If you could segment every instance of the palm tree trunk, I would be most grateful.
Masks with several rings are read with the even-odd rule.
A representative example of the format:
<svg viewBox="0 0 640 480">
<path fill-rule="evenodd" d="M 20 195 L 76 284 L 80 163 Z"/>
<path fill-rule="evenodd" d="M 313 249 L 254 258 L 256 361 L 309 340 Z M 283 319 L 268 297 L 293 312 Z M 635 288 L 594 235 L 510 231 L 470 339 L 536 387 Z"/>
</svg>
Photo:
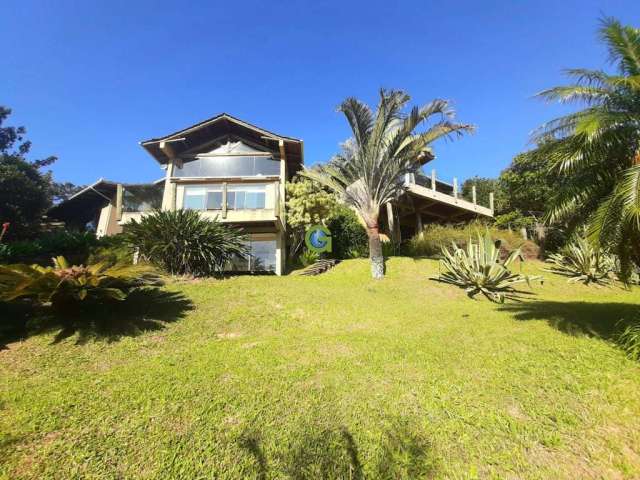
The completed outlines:
<svg viewBox="0 0 640 480">
<path fill-rule="evenodd" d="M 382 251 L 382 246 L 379 234 L 379 226 L 376 224 L 367 228 L 367 232 L 369 243 L 369 255 L 371 263 L 371 270 L 372 278 L 377 279 L 382 279 L 384 276 L 384 259 Z"/>
</svg>

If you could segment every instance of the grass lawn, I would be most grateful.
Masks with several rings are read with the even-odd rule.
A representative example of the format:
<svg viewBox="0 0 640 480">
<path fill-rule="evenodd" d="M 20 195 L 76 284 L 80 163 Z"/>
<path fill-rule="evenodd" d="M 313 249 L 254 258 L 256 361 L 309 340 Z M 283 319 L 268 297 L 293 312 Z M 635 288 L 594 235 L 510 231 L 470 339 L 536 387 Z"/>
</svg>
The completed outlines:
<svg viewBox="0 0 640 480">
<path fill-rule="evenodd" d="M 503 305 L 468 300 L 462 291 L 427 279 L 438 271 L 436 261 L 394 258 L 388 262 L 388 277 L 383 281 L 370 281 L 367 260 L 351 260 L 320 277 L 243 277 L 172 284 L 168 296 L 136 299 L 136 312 L 113 311 L 123 322 L 117 331 L 44 332 L 0 350 L 0 478 L 589 478 L 640 478 L 640 364 L 627 359 L 609 340 L 615 322 L 640 316 L 640 291 L 567 285 L 566 279 L 545 273 L 546 281 L 527 302 Z M 533 273 L 541 267 L 534 263 L 526 268 Z"/>
</svg>

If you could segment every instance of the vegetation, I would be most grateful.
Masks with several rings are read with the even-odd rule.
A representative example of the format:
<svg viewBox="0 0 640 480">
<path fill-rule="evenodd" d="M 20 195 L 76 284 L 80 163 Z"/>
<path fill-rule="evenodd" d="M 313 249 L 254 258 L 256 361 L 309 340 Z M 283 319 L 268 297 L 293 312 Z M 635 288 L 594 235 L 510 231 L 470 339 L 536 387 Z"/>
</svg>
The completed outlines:
<svg viewBox="0 0 640 480">
<path fill-rule="evenodd" d="M 442 249 L 443 258 L 440 265 L 446 270 L 436 280 L 463 288 L 467 294 L 471 298 L 480 293 L 494 302 L 504 303 L 505 299 L 517 299 L 522 292 L 518 290 L 513 286 L 524 283 L 531 286 L 531 280 L 541 280 L 541 277 L 524 275 L 518 273 L 514 273 L 509 270 L 510 264 L 517 259 L 523 260 L 519 249 L 515 250 L 504 260 L 500 260 L 500 241 L 494 241 L 488 229 L 484 235 L 477 233 L 477 243 L 473 243 L 470 238 L 465 249 L 460 249 L 454 242 L 452 253 L 446 248 Z"/>
<path fill-rule="evenodd" d="M 494 193 L 495 198 L 493 199 L 499 202 L 501 200 L 501 196 L 495 194 L 500 192 L 499 183 L 497 179 L 474 176 L 475 177 L 465 180 L 462 185 L 461 192 L 463 198 L 469 201 L 473 201 L 473 187 L 476 187 L 476 200 L 478 204 L 489 207 L 490 203 L 490 193 Z M 499 211 L 501 206 L 494 204 L 495 209 Z"/>
<path fill-rule="evenodd" d="M 9 241 L 33 237 L 39 230 L 43 215 L 52 204 L 54 198 L 61 198 L 72 190 L 78 188 L 69 183 L 59 184 L 54 182 L 50 172 L 42 173 L 41 169 L 54 163 L 58 159 L 53 156 L 43 159 L 32 161 L 25 159 L 31 148 L 31 142 L 23 140 L 27 130 L 23 127 L 7 127 L 3 125 L 11 113 L 11 109 L 0 106 L 0 223 L 9 223 L 10 227 L 7 231 L 5 241 Z"/>
<path fill-rule="evenodd" d="M 626 353 L 629 358 L 636 361 L 640 361 L 640 321 L 633 324 L 624 326 L 622 333 L 618 336 L 617 342 Z"/>
<path fill-rule="evenodd" d="M 538 258 L 539 249 L 532 241 L 525 241 L 519 233 L 484 225 L 478 222 L 473 222 L 468 224 L 450 225 L 431 224 L 426 226 L 422 232 L 417 234 L 408 241 L 405 250 L 411 256 L 423 256 L 432 257 L 439 256 L 443 248 L 448 247 L 453 243 L 460 248 L 465 248 L 469 239 L 474 237 L 479 229 L 488 231 L 494 241 L 500 241 L 501 256 L 505 257 L 515 249 L 520 248 L 522 255 L 526 258 Z"/>
<path fill-rule="evenodd" d="M 133 289 L 138 287 L 163 284 L 157 274 L 147 266 L 127 266 L 102 264 L 70 266 L 63 256 L 53 259 L 53 267 L 19 264 L 0 266 L 0 301 L 9 302 L 26 299 L 38 305 L 51 305 L 54 310 L 64 312 L 75 312 L 81 303 L 97 303 L 113 300 L 124 300 Z"/>
<path fill-rule="evenodd" d="M 547 270 L 554 273 L 570 277 L 569 282 L 580 282 L 586 284 L 590 284 L 603 285 L 611 283 L 615 266 L 614 260 L 611 256 L 596 248 L 585 238 L 578 238 L 565 247 L 560 253 L 551 254 L 547 260 L 551 265 Z"/>
<path fill-rule="evenodd" d="M 349 206 L 353 206 L 364 222 L 369 240 L 369 253 L 373 278 L 382 278 L 384 274 L 384 261 L 379 233 L 380 207 L 397 198 L 404 188 L 398 180 L 405 174 L 415 172 L 431 154 L 430 144 L 439 139 L 462 135 L 473 130 L 471 126 L 452 122 L 454 115 L 449 103 L 443 100 L 435 100 L 421 108 L 414 106 L 407 115 L 403 111 L 411 99 L 405 92 L 381 90 L 379 103 L 375 113 L 365 104 L 354 98 L 347 98 L 338 109 L 346 116 L 354 137 L 343 144 L 342 152 L 336 156 L 327 164 L 304 170 L 303 175 L 335 193 Z M 433 117 L 438 117 L 437 121 L 423 132 L 416 132 L 417 128 Z"/>
<path fill-rule="evenodd" d="M 133 220 L 127 224 L 123 234 L 126 242 L 143 258 L 172 275 L 182 275 L 205 276 L 219 274 L 223 271 L 225 265 L 236 257 L 245 257 L 248 253 L 245 236 L 238 230 L 214 220 L 203 218 L 196 210 L 179 210 L 175 211 L 156 211 L 137 220 Z"/>
<path fill-rule="evenodd" d="M 600 37 L 609 52 L 610 61 L 617 67 L 617 74 L 610 74 L 600 70 L 574 69 L 566 71 L 575 83 L 549 89 L 540 93 L 540 97 L 549 101 L 580 104 L 584 109 L 549 122 L 542 126 L 533 139 L 540 145 L 528 156 L 544 159 L 551 164 L 552 175 L 558 176 L 557 190 L 547 217 L 550 222 L 565 221 L 574 226 L 587 223 L 589 239 L 598 247 L 619 255 L 623 277 L 629 277 L 632 262 L 640 267 L 640 153 L 640 47 L 640 29 L 621 25 L 618 21 L 607 18 L 602 21 Z"/>
<path fill-rule="evenodd" d="M 90 253 L 100 246 L 109 243 L 110 239 L 97 239 L 94 233 L 86 232 L 74 232 L 62 230 L 42 234 L 33 240 L 16 241 L 9 244 L 4 244 L 0 250 L 0 263 L 30 263 L 49 264 L 52 257 L 63 256 L 73 258 L 73 262 L 80 263 L 85 262 Z"/>
<path fill-rule="evenodd" d="M 332 256 L 339 259 L 366 257 L 368 253 L 368 237 L 365 229 L 355 212 L 351 208 L 343 206 L 339 206 L 336 210 L 334 217 L 328 222 L 327 226 L 331 232 L 333 249 Z"/>
<path fill-rule="evenodd" d="M 317 261 L 320 257 L 318 253 L 314 251 L 308 250 L 305 249 L 299 256 L 300 264 L 304 267 L 311 265 Z"/>
<path fill-rule="evenodd" d="M 396 257 L 388 259 L 385 282 L 369 280 L 369 260 L 347 260 L 317 277 L 241 277 L 170 283 L 162 293 L 189 297 L 197 307 L 186 311 L 180 300 L 157 300 L 136 292 L 114 306 L 110 324 L 130 318 L 135 307 L 136 330 L 85 337 L 81 332 L 58 340 L 58 330 L 49 330 L 7 345 L 0 353 L 0 478 L 261 478 L 529 478 L 634 478 L 640 474 L 640 366 L 614 345 L 622 328 L 620 318 L 637 318 L 640 290 L 592 289 L 549 273 L 531 301 L 499 305 L 486 301 L 466 302 L 464 291 L 436 282 L 415 281 L 439 274 L 437 261 Z M 534 260 L 523 265 L 524 274 L 539 275 L 544 265 Z"/>
<path fill-rule="evenodd" d="M 297 178 L 293 182 L 286 183 L 286 218 L 288 227 L 288 236 L 289 256 L 292 260 L 299 254 L 303 244 L 306 230 L 313 225 L 321 224 L 325 225 L 334 218 L 340 206 L 335 195 L 327 191 L 308 179 L 304 178 Z"/>
</svg>

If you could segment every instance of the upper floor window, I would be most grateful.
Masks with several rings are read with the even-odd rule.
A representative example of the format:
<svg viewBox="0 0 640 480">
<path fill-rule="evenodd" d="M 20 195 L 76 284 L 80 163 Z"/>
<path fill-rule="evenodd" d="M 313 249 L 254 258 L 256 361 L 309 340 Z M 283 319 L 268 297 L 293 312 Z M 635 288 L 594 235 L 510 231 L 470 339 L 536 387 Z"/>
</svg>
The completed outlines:
<svg viewBox="0 0 640 480">
<path fill-rule="evenodd" d="M 123 187 L 122 212 L 143 212 L 161 208 L 164 185 L 162 182 L 161 184 L 143 185 L 128 185 Z"/>
<path fill-rule="evenodd" d="M 226 208 L 232 210 L 255 209 L 266 209 L 266 198 L 267 184 L 230 184 L 227 186 L 226 203 Z M 221 210 L 223 203 L 223 185 L 189 185 L 184 187 L 183 206 L 184 209 L 202 210 Z"/>
<path fill-rule="evenodd" d="M 181 167 L 176 166 L 173 172 L 173 176 L 181 178 L 196 177 L 239 177 L 262 176 L 280 176 L 280 161 L 269 156 L 225 156 L 217 155 L 208 157 L 200 157 L 193 160 L 185 161 Z"/>
</svg>

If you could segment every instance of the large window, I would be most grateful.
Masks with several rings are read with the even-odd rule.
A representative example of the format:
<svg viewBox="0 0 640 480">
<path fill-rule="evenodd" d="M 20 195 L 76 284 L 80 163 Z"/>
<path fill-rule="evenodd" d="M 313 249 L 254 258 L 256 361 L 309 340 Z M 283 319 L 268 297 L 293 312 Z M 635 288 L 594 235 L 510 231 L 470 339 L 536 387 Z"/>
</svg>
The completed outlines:
<svg viewBox="0 0 640 480">
<path fill-rule="evenodd" d="M 184 178 L 191 177 L 234 177 L 257 176 L 280 176 L 280 161 L 268 156 L 213 156 L 211 157 L 201 157 L 193 160 L 185 161 L 181 167 L 175 166 L 173 174 L 176 177 L 180 177 Z"/>
<path fill-rule="evenodd" d="M 227 209 L 231 210 L 262 209 L 266 209 L 266 196 L 267 184 L 229 184 L 227 187 Z M 203 185 L 201 186 L 184 186 L 183 208 L 197 210 L 222 210 L 223 189 L 223 185 Z"/>
<path fill-rule="evenodd" d="M 227 265 L 226 270 L 240 272 L 276 272 L 276 240 L 251 239 L 249 242 L 249 255 L 243 258 L 235 258 Z"/>
<path fill-rule="evenodd" d="M 161 208 L 164 184 L 163 183 L 155 185 L 129 185 L 123 187 L 122 208 L 122 212 L 144 212 L 152 210 L 156 210 Z"/>
<path fill-rule="evenodd" d="M 230 184 L 227 189 L 227 208 L 235 210 L 248 209 L 264 209 L 266 200 L 266 184 Z"/>
<path fill-rule="evenodd" d="M 183 205 L 183 209 L 204 210 L 218 210 L 222 209 L 222 186 L 186 186 L 184 190 Z"/>
</svg>

